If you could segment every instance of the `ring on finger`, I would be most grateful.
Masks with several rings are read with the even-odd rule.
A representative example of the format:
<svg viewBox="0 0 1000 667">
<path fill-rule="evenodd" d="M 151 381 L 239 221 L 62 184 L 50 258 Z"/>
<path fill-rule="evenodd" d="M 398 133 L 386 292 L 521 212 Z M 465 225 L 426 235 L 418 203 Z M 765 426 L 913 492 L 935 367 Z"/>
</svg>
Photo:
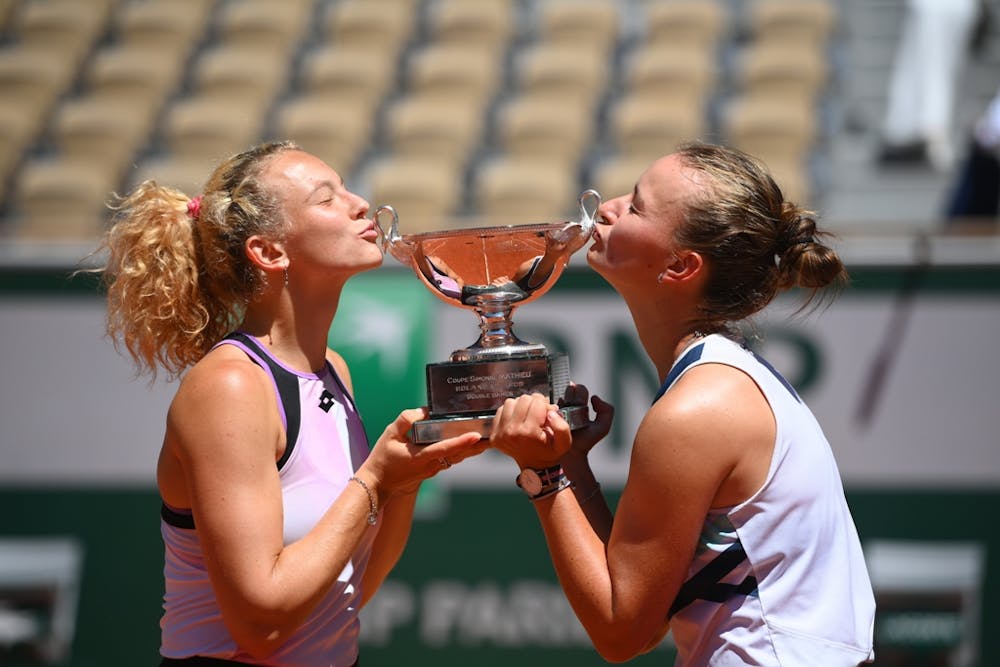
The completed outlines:
<svg viewBox="0 0 1000 667">
<path fill-rule="evenodd" d="M 438 459 L 438 461 L 444 470 L 448 468 L 452 466 L 451 462 L 447 460 L 447 458 L 442 457 Z"/>
</svg>

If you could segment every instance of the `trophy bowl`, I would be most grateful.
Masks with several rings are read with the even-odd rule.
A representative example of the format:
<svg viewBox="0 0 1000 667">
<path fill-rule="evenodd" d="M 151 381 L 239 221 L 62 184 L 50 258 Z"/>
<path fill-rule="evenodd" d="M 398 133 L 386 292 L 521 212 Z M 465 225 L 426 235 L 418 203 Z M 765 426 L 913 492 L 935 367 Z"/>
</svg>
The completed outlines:
<svg viewBox="0 0 1000 667">
<path fill-rule="evenodd" d="M 556 283 L 572 255 L 590 239 L 601 198 L 595 190 L 585 190 L 580 196 L 580 221 L 466 228 L 401 235 L 398 215 L 391 205 L 381 205 L 373 216 L 384 251 L 411 270 L 431 292 L 449 305 L 473 311 L 479 320 L 480 337 L 473 345 L 453 351 L 448 361 L 426 365 L 429 417 L 413 425 L 413 441 L 422 445 L 475 429 L 488 438 L 494 414 L 506 398 L 536 392 L 561 405 L 561 412 L 573 429 L 588 424 L 588 406 L 563 405 L 563 398 L 570 381 L 567 355 L 551 353 L 543 344 L 523 341 L 514 334 L 512 317 L 516 308 L 542 296 Z M 383 230 L 381 217 L 392 218 L 388 233 Z"/>
</svg>

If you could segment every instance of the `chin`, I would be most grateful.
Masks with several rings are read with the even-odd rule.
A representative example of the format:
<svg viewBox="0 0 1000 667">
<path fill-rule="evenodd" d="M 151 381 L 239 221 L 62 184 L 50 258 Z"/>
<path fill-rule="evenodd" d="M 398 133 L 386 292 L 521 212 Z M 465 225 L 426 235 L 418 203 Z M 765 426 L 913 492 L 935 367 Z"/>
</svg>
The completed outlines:
<svg viewBox="0 0 1000 667">
<path fill-rule="evenodd" d="M 586 255 L 586 261 L 590 267 L 596 269 L 601 263 L 601 257 L 600 253 L 597 249 L 592 246 L 588 251 Z"/>
</svg>

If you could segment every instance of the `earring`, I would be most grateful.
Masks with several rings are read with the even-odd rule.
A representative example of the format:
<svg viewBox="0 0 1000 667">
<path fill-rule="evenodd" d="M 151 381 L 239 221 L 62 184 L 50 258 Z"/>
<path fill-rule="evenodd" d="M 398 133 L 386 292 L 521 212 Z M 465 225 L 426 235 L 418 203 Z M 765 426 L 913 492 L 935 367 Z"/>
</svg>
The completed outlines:
<svg viewBox="0 0 1000 667">
<path fill-rule="evenodd" d="M 288 287 L 289 283 L 289 279 L 288 268 L 286 265 L 284 268 L 284 287 Z"/>
<path fill-rule="evenodd" d="M 661 271 L 659 275 L 657 277 L 657 282 L 658 284 L 662 284 L 666 271 Z"/>
</svg>

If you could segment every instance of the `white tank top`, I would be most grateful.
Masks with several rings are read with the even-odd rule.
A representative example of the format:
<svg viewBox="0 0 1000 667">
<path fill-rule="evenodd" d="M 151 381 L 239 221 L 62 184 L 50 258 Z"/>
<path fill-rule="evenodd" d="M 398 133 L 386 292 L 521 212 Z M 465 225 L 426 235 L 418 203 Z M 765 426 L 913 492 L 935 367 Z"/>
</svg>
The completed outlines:
<svg viewBox="0 0 1000 667">
<path fill-rule="evenodd" d="M 872 660 L 875 602 L 860 542 L 845 498 L 839 472 L 830 447 L 817 421 L 789 383 L 763 359 L 722 335 L 711 335 L 690 345 L 672 367 L 657 399 L 689 368 L 706 363 L 721 363 L 740 369 L 754 380 L 773 409 L 777 429 L 773 455 L 765 482 L 751 498 L 734 507 L 711 511 L 705 521 L 687 578 L 672 607 L 671 630 L 678 648 L 678 666 L 800 666 L 848 667 Z"/>
<path fill-rule="evenodd" d="M 369 529 L 337 581 L 297 631 L 272 656 L 260 662 L 238 648 L 225 626 L 206 571 L 196 529 L 189 511 L 163 506 L 161 531 L 165 545 L 165 583 L 164 612 L 161 622 L 161 655 L 178 659 L 196 655 L 278 667 L 347 667 L 355 663 L 358 653 L 360 586 L 376 532 Z M 283 418 L 288 444 L 278 465 L 282 491 L 285 545 L 304 537 L 338 496 L 369 453 L 368 441 L 357 409 L 329 362 L 319 374 L 300 373 L 285 366 L 248 335 L 236 332 L 220 343 L 236 345 L 271 376 Z"/>
</svg>

